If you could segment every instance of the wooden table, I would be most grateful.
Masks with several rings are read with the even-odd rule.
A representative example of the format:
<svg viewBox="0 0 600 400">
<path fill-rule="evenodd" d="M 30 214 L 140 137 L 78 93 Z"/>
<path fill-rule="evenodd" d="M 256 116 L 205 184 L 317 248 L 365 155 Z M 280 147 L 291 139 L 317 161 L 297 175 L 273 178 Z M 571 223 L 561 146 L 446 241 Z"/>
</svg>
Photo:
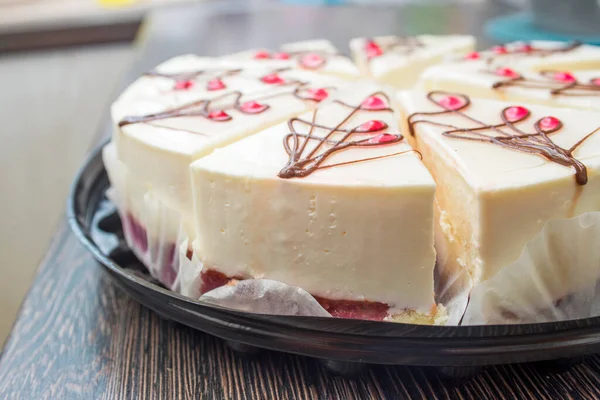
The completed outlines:
<svg viewBox="0 0 600 400">
<path fill-rule="evenodd" d="M 446 380 L 433 369 L 375 366 L 351 380 L 331 375 L 318 360 L 266 351 L 252 356 L 243 356 L 230 350 L 223 341 L 162 318 L 130 299 L 113 285 L 88 253 L 79 245 L 64 221 L 60 226 L 23 307 L 0 361 L 0 399 L 167 399 L 190 398 L 223 399 L 263 399 L 462 398 L 475 399 L 496 398 L 515 399 L 600 398 L 600 357 L 592 357 L 566 371 L 551 370 L 547 364 L 505 366 L 489 368 L 474 378 L 461 381 Z M 173 55 L 189 51 L 214 55 L 259 45 L 274 46 L 281 42 L 310 37 L 327 36 L 341 46 L 353 34 L 436 32 L 480 32 L 480 24 L 486 17 L 502 11 L 484 7 L 455 7 L 415 7 L 396 9 L 338 9 L 334 10 L 274 7 L 267 10 L 230 2 L 233 12 L 222 3 L 175 9 L 154 14 L 150 20 L 138 63 L 130 78 Z M 359 21 L 362 25 L 350 28 L 348 21 Z M 108 122 L 101 136 L 109 134 Z"/>
</svg>

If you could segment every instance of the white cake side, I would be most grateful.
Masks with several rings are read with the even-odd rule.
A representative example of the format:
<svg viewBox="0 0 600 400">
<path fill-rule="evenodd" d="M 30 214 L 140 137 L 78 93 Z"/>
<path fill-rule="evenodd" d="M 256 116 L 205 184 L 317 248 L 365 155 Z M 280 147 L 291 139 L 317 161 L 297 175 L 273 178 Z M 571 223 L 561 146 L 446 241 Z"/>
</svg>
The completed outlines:
<svg viewBox="0 0 600 400">
<path fill-rule="evenodd" d="M 434 305 L 433 284 L 434 251 L 433 244 L 433 200 L 435 188 L 433 180 L 414 152 L 397 130 L 395 113 L 390 109 L 392 96 L 377 85 L 361 84 L 340 93 L 337 102 L 330 102 L 290 123 L 281 124 L 216 151 L 191 165 L 198 237 L 194 244 L 195 253 L 209 270 L 216 270 L 228 277 L 267 278 L 302 287 L 312 294 L 326 299 L 377 302 L 390 306 L 390 314 L 415 312 L 431 317 Z M 379 109 L 369 110 L 365 104 L 375 104 Z M 353 131 L 360 126 L 366 131 Z"/>
</svg>

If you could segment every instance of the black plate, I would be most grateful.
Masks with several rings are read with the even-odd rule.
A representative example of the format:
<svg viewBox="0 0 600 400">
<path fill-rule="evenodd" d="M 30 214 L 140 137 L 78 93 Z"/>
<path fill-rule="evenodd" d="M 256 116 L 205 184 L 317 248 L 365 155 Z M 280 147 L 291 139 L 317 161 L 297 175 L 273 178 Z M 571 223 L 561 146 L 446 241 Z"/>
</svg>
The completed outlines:
<svg viewBox="0 0 600 400">
<path fill-rule="evenodd" d="M 349 366 L 340 362 L 349 362 L 447 367 L 452 366 L 469 367 L 535 361 L 574 358 L 600 352 L 600 317 L 561 322 L 517 325 L 475 326 L 426 326 L 381 322 L 314 317 L 278 316 L 255 314 L 227 309 L 187 298 L 161 287 L 149 276 L 124 243 L 119 219 L 112 204 L 104 196 L 110 186 L 98 148 L 90 156 L 75 179 L 68 204 L 68 220 L 75 234 L 119 285 L 135 299 L 165 317 L 228 340 L 238 349 L 264 348 L 325 359 L 330 367 Z"/>
</svg>

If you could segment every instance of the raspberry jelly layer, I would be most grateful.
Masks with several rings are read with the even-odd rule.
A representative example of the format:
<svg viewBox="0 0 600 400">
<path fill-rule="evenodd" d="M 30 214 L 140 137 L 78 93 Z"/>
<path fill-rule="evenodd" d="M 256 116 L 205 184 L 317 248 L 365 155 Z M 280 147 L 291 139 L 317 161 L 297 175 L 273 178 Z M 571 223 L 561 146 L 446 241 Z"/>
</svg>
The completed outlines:
<svg viewBox="0 0 600 400">
<path fill-rule="evenodd" d="M 317 301 L 324 308 L 334 317 L 339 318 L 357 319 L 378 321 L 382 321 L 388 316 L 389 306 L 383 303 L 368 301 L 341 300 L 329 299 L 323 297 L 313 296 Z M 218 271 L 211 269 L 204 269 L 201 274 L 201 293 L 205 293 L 218 287 L 223 286 L 234 280 L 238 280 L 243 279 L 238 277 L 229 277 Z"/>
</svg>

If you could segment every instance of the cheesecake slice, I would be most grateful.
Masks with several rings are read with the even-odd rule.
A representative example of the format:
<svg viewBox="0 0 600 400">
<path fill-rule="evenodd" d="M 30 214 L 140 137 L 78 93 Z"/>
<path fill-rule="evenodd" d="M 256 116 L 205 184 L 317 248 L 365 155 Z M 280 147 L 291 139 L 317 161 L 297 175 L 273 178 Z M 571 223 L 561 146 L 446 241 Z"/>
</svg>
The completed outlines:
<svg viewBox="0 0 600 400">
<path fill-rule="evenodd" d="M 358 84 L 339 92 L 331 100 L 312 111 L 217 150 L 191 165 L 197 237 L 193 244 L 194 253 L 203 263 L 201 292 L 205 292 L 234 279 L 267 278 L 308 290 L 333 315 L 339 317 L 402 321 L 432 324 L 443 320 L 443 312 L 435 306 L 433 279 L 435 256 L 433 244 L 433 205 L 435 186 L 433 179 L 396 126 L 397 116 L 392 106 L 393 96 L 376 84 Z"/>
<path fill-rule="evenodd" d="M 131 175 L 154 190 L 164 203 L 188 217 L 192 213 L 189 168 L 190 163 L 214 150 L 314 107 L 346 82 L 337 78 L 291 69 L 250 68 L 243 70 L 224 69 L 220 72 L 212 71 L 208 80 L 198 80 L 205 74 L 199 74 L 195 64 L 193 69 L 186 72 L 164 72 L 147 74 L 131 86 L 113 106 L 112 110 L 114 121 L 117 126 L 113 139 L 116 145 L 118 159 L 127 167 Z M 206 86 L 215 79 L 216 74 L 224 87 L 214 90 L 206 90 Z M 183 74 L 191 84 L 181 88 L 176 86 Z M 186 226 L 189 235 L 193 236 L 192 226 Z M 170 80 L 170 86 L 164 84 Z M 195 73 L 198 78 L 192 78 Z"/>
<path fill-rule="evenodd" d="M 112 114 L 116 128 L 111 143 L 103 153 L 105 162 L 114 191 L 128 244 L 153 275 L 169 288 L 177 288 L 178 254 L 176 250 L 184 240 L 196 236 L 192 221 L 192 199 L 189 164 L 220 147 L 311 109 L 347 83 L 341 79 L 280 66 L 257 67 L 255 63 L 236 64 L 191 56 L 183 56 L 169 61 L 143 76 L 129 87 L 113 105 Z"/>
<path fill-rule="evenodd" d="M 521 68 L 536 71 L 540 71 L 548 69 L 561 70 L 577 70 L 598 69 L 598 57 L 600 50 L 597 46 L 585 45 L 578 42 L 536 41 L 529 42 L 514 42 L 494 47 L 481 52 L 473 52 L 465 55 L 464 60 L 482 60 L 492 66 L 517 66 Z"/>
<path fill-rule="evenodd" d="M 458 91 L 473 97 L 479 97 L 513 101 L 525 101 L 558 106 L 600 110 L 600 48 L 575 44 L 559 44 L 552 42 L 534 42 L 534 44 L 513 44 L 480 53 L 472 53 L 466 58 L 450 63 L 430 67 L 422 74 L 419 87 L 426 91 L 440 90 L 447 91 Z"/>
<path fill-rule="evenodd" d="M 371 38 L 355 38 L 350 43 L 353 57 L 362 74 L 371 77 L 400 89 L 410 88 L 416 83 L 420 73 L 427 67 L 439 63 L 452 56 L 463 55 L 473 51 L 475 43 L 473 36 L 461 35 L 435 36 L 431 35 L 407 36 L 406 37 L 392 36 L 383 36 Z"/>
<path fill-rule="evenodd" d="M 347 57 L 341 53 L 328 40 L 311 40 L 291 43 L 282 45 L 278 51 L 272 51 L 265 49 L 256 49 L 233 54 L 229 56 L 223 57 L 223 60 L 244 61 L 252 60 L 256 62 L 261 62 L 268 65 L 286 63 L 288 66 L 320 73 L 338 76 L 345 79 L 354 80 L 360 78 L 360 72 L 354 63 Z"/>
<path fill-rule="evenodd" d="M 439 261 L 452 270 L 467 269 L 476 284 L 491 278 L 503 268 L 518 259 L 526 243 L 538 235 L 547 221 L 574 217 L 586 212 L 600 211 L 600 114 L 593 112 L 556 108 L 539 105 L 471 98 L 463 94 L 413 91 L 398 94 L 407 136 L 412 144 L 423 156 L 423 161 L 437 182 L 436 203 L 436 247 Z M 568 293 L 566 288 L 564 293 L 555 293 L 555 300 Z M 569 274 L 567 261 L 564 273 Z"/>
</svg>

